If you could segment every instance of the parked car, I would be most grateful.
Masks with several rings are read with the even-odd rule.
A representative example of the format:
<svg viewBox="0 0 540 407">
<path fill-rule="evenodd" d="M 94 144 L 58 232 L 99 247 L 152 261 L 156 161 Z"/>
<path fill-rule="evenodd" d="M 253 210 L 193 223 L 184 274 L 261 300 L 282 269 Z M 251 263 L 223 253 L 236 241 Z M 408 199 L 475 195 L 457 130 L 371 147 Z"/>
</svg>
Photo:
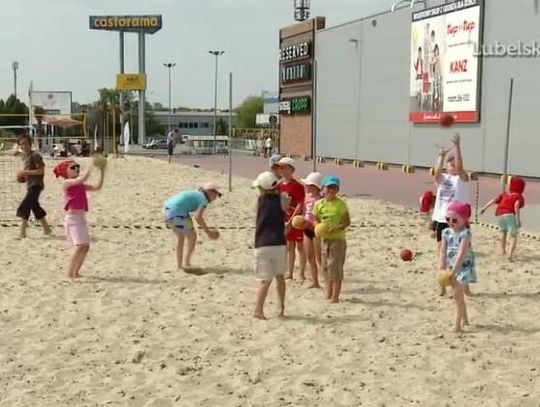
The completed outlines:
<svg viewBox="0 0 540 407">
<path fill-rule="evenodd" d="M 167 140 L 165 139 L 155 139 L 144 145 L 143 144 L 143 148 L 148 149 L 167 149 Z"/>
</svg>

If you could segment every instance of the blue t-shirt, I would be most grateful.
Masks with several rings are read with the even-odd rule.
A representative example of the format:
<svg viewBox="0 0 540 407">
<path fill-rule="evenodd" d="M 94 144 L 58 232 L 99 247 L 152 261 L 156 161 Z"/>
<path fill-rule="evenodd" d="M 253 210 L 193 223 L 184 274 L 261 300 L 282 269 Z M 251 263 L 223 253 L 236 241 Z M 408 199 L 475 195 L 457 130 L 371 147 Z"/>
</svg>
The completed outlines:
<svg viewBox="0 0 540 407">
<path fill-rule="evenodd" d="M 179 214 L 188 214 L 194 212 L 201 207 L 207 207 L 208 201 L 204 193 L 200 191 L 196 190 L 190 190 L 186 191 L 183 191 L 176 195 L 166 200 L 164 207 Z"/>
</svg>

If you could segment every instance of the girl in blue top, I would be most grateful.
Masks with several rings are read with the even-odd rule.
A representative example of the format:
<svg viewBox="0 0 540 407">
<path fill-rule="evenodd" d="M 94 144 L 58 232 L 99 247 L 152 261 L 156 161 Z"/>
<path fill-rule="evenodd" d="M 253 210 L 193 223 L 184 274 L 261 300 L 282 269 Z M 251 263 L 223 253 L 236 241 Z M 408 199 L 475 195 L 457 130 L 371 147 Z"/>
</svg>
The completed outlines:
<svg viewBox="0 0 540 407">
<path fill-rule="evenodd" d="M 207 236 L 212 239 L 217 239 L 219 235 L 218 231 L 209 227 L 204 220 L 203 215 L 207 205 L 219 197 L 221 197 L 221 193 L 218 185 L 214 183 L 208 183 L 198 190 L 191 190 L 183 191 L 176 195 L 170 198 L 165 202 L 163 211 L 167 227 L 173 230 L 177 238 L 176 255 L 177 253 L 177 267 L 185 271 L 191 267 L 191 257 L 194 251 L 196 245 L 197 235 L 193 223 L 191 214 L 193 214 L 198 225 L 202 227 Z M 184 246 L 187 246 L 187 252 L 184 262 Z"/>
<path fill-rule="evenodd" d="M 464 294 L 469 284 L 476 282 L 475 260 L 471 241 L 472 237 L 470 229 L 468 226 L 471 213 L 471 209 L 469 205 L 458 201 L 454 201 L 448 206 L 446 220 L 449 227 L 442 231 L 441 250 L 439 258 L 439 269 L 448 269 L 451 273 L 451 282 L 454 292 L 454 297 L 456 305 L 456 317 L 455 332 L 462 332 L 463 327 L 469 324 Z"/>
</svg>

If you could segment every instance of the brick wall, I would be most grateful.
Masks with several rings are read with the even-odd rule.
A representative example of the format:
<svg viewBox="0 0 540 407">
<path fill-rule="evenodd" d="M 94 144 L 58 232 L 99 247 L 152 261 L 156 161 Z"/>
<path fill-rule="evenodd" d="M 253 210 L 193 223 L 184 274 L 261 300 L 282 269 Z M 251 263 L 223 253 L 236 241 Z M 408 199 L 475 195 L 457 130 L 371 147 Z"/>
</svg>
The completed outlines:
<svg viewBox="0 0 540 407">
<path fill-rule="evenodd" d="M 280 149 L 281 153 L 303 156 L 311 156 L 311 115 L 281 115 Z"/>
<path fill-rule="evenodd" d="M 280 114 L 280 153 L 287 154 L 305 156 L 311 156 L 312 144 L 312 119 L 311 114 Z M 310 41 L 312 45 L 312 54 L 315 48 L 314 39 L 314 32 L 325 27 L 325 19 L 321 17 L 316 18 L 284 28 L 280 30 L 280 47 L 291 45 L 303 41 Z M 289 84 L 280 84 L 280 100 L 297 96 L 307 96 L 312 97 L 312 80 Z"/>
</svg>

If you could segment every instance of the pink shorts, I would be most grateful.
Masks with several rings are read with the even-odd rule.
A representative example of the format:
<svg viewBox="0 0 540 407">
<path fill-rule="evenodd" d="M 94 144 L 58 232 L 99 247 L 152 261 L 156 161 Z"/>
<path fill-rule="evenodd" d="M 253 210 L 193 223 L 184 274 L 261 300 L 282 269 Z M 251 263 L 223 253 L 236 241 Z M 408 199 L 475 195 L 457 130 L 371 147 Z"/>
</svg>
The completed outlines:
<svg viewBox="0 0 540 407">
<path fill-rule="evenodd" d="M 65 224 L 64 224 L 66 236 L 69 243 L 76 246 L 80 246 L 89 245 L 90 241 L 86 219 L 85 213 L 68 213 L 65 217 Z"/>
</svg>

